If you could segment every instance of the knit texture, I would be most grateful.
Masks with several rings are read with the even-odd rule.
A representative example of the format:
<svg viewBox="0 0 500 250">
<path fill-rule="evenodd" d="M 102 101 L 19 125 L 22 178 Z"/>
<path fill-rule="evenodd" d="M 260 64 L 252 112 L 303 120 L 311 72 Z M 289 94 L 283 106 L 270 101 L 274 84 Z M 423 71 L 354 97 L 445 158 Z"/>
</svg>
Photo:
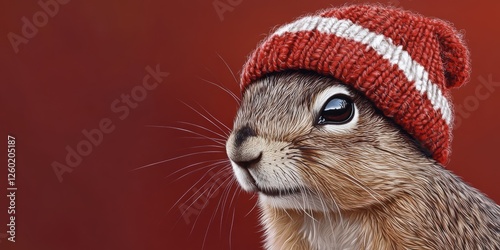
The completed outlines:
<svg viewBox="0 0 500 250">
<path fill-rule="evenodd" d="M 468 81 L 470 68 L 469 54 L 458 32 L 449 24 L 443 20 L 429 18 L 396 8 L 371 5 L 353 5 L 323 11 L 316 15 L 302 17 L 291 23 L 281 26 L 269 36 L 252 52 L 243 68 L 241 78 L 241 88 L 243 92 L 248 85 L 269 73 L 291 70 L 308 70 L 331 76 L 352 87 L 360 92 L 388 117 L 392 119 L 432 153 L 434 159 L 444 165 L 448 162 L 450 152 L 453 112 L 449 92 L 451 88 L 459 87 Z"/>
</svg>

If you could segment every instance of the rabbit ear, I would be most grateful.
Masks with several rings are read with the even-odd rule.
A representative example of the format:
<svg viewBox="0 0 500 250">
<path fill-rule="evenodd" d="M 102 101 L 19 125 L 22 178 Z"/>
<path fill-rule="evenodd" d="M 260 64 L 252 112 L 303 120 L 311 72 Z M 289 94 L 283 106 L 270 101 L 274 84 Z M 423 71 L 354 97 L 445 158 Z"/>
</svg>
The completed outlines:
<svg viewBox="0 0 500 250">
<path fill-rule="evenodd" d="M 436 20 L 436 27 L 435 31 L 439 42 L 441 59 L 443 63 L 444 74 L 446 83 L 445 84 L 448 89 L 460 87 L 470 80 L 470 55 L 461 34 L 455 30 L 451 24 L 441 20 Z"/>
</svg>

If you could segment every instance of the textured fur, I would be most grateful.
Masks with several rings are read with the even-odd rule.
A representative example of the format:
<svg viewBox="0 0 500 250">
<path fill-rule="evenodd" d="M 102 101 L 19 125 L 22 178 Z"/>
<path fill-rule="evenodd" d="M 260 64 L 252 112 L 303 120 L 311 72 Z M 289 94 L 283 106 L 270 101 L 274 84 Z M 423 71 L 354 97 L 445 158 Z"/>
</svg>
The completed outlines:
<svg viewBox="0 0 500 250">
<path fill-rule="evenodd" d="M 362 96 L 333 79 L 306 72 L 274 74 L 254 83 L 244 92 L 243 99 L 234 124 L 234 129 L 227 142 L 227 151 L 237 178 L 242 187 L 249 192 L 258 192 L 263 224 L 266 234 L 265 245 L 267 249 L 500 249 L 500 207 L 480 192 L 466 184 L 435 161 L 415 142 L 389 119 L 383 116 Z M 334 125 L 321 126 L 316 124 L 320 107 L 315 100 L 326 91 L 336 91 L 335 87 L 346 90 L 354 100 L 358 117 L 350 127 L 335 130 Z M 253 133 L 234 142 L 243 127 L 250 128 Z M 250 161 L 251 165 L 244 169 L 240 162 Z"/>
</svg>

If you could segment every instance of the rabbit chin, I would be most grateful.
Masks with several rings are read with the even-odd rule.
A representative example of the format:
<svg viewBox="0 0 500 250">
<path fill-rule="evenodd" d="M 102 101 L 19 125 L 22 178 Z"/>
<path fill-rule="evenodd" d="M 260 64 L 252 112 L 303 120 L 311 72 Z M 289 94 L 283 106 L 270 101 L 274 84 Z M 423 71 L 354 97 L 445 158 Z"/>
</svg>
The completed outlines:
<svg viewBox="0 0 500 250">
<path fill-rule="evenodd" d="M 263 193 L 259 193 L 259 201 L 261 206 L 266 205 L 271 206 L 277 208 L 298 210 L 308 212 L 308 211 L 325 212 L 325 213 L 334 212 L 324 201 L 315 195 L 299 193 L 283 196 L 270 196 Z"/>
<path fill-rule="evenodd" d="M 243 169 L 233 162 L 231 162 L 232 167 L 237 180 L 240 185 L 245 191 L 259 194 L 259 201 L 262 205 L 266 204 L 273 207 L 285 209 L 308 210 L 327 212 L 331 211 L 330 206 L 317 195 L 298 183 L 291 185 L 288 183 L 281 183 L 275 180 L 269 180 L 264 184 L 262 180 L 256 178 L 262 175 L 256 174 L 251 174 L 250 171 Z"/>
</svg>

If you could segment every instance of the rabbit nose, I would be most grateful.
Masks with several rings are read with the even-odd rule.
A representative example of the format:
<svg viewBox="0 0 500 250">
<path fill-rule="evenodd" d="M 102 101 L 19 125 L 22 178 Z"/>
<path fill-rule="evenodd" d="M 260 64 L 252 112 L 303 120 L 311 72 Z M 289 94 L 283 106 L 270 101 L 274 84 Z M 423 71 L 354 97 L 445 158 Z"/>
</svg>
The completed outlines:
<svg viewBox="0 0 500 250">
<path fill-rule="evenodd" d="M 246 169 L 250 168 L 254 166 L 261 160 L 263 152 L 260 148 L 257 137 L 256 133 L 252 128 L 247 125 L 245 125 L 235 132 L 232 136 L 232 140 L 228 141 L 227 149 L 227 153 L 230 159 L 235 163 L 241 167 Z"/>
<path fill-rule="evenodd" d="M 236 134 L 234 142 L 236 147 L 240 147 L 249 137 L 255 137 L 256 135 L 255 131 L 252 128 L 247 125 L 245 125 L 236 132 Z"/>
</svg>

